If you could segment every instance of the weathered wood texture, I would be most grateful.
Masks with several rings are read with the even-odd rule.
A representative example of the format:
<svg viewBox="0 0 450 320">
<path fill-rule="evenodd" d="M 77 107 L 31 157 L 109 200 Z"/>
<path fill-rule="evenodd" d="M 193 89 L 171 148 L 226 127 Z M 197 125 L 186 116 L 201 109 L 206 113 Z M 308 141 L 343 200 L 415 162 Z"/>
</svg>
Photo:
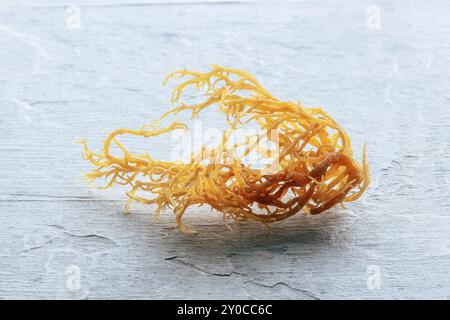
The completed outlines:
<svg viewBox="0 0 450 320">
<path fill-rule="evenodd" d="M 380 30 L 366 23 L 373 9 L 367 1 L 265 3 L 149 3 L 125 1 L 80 1 L 81 29 L 68 29 L 66 3 L 47 1 L 4 1 L 0 8 L 0 298 L 292 298 L 307 299 L 348 298 L 450 298 L 450 175 L 449 171 L 450 81 L 450 3 L 446 1 L 375 1 L 381 13 Z M 260 224 L 235 225 L 232 232 L 223 226 L 221 216 L 204 208 L 189 210 L 185 221 L 200 233 L 189 237 L 172 228 L 173 216 L 168 212 L 152 225 L 152 208 L 133 207 L 133 214 L 123 215 L 124 196 L 121 190 L 91 192 L 80 177 L 91 167 L 79 157 L 81 148 L 76 139 L 85 137 L 95 148 L 108 131 L 120 127 L 138 128 L 167 110 L 170 91 L 160 86 L 165 75 L 174 69 L 188 67 L 205 71 L 209 63 L 247 69 L 258 77 L 274 94 L 285 99 L 299 99 L 307 106 L 322 106 L 348 130 L 358 157 L 366 141 L 374 181 L 364 198 L 345 209 L 337 208 L 317 217 L 298 216 L 274 225 L 270 231 Z M 67 284 L 73 265 L 79 267 L 81 278 L 79 290 Z M 163 154 L 167 146 L 148 144 L 154 155 Z M 367 285 L 379 275 L 381 281 L 379 290 Z"/>
</svg>

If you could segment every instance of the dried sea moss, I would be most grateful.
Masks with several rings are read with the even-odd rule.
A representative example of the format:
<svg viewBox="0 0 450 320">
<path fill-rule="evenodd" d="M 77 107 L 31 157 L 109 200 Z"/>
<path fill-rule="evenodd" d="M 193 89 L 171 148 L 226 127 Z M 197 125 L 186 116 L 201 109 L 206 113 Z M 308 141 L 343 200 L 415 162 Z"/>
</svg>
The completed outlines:
<svg viewBox="0 0 450 320">
<path fill-rule="evenodd" d="M 145 125 L 139 130 L 119 129 L 111 133 L 104 142 L 103 148 L 98 152 L 91 151 L 84 140 L 83 157 L 95 167 L 86 177 L 91 181 L 102 178 L 107 181 L 106 188 L 121 184 L 127 188 L 128 206 L 133 201 L 156 206 L 157 217 L 164 209 L 173 209 L 177 226 L 184 232 L 196 232 L 183 224 L 182 217 L 190 206 L 207 205 L 223 214 L 225 223 L 229 218 L 240 221 L 254 220 L 269 224 L 284 219 L 302 211 L 309 214 L 318 214 L 336 205 L 357 200 L 369 185 L 370 176 L 364 147 L 362 165 L 354 159 L 349 137 L 339 124 L 320 108 L 306 108 L 298 102 L 281 101 L 268 92 L 253 76 L 244 71 L 213 65 L 211 70 L 205 73 L 186 70 L 175 71 L 165 80 L 178 79 L 184 80 L 174 88 L 171 101 L 174 107 L 151 125 Z M 190 161 L 164 161 L 152 158 L 149 153 L 133 154 L 117 139 L 121 136 L 130 135 L 148 138 L 158 136 L 176 130 L 188 130 L 184 123 L 175 121 L 166 127 L 161 125 L 162 119 L 167 119 L 182 111 L 190 111 L 193 117 L 198 117 L 201 111 L 212 106 L 218 106 L 218 110 L 225 116 L 228 127 L 222 134 L 222 141 L 215 147 L 202 149 L 191 155 Z M 276 142 L 277 150 L 268 150 L 260 143 L 264 140 L 259 134 L 245 137 L 244 153 L 235 152 L 243 144 L 235 143 L 229 146 L 231 135 L 251 122 L 257 124 L 267 141 Z M 253 153 L 259 153 L 272 159 L 271 163 L 259 167 L 244 162 L 241 158 Z M 202 92 L 204 100 L 200 103 L 190 104 L 183 102 L 183 92 L 193 88 Z M 110 151 L 113 146 L 121 151 L 120 157 Z"/>
</svg>

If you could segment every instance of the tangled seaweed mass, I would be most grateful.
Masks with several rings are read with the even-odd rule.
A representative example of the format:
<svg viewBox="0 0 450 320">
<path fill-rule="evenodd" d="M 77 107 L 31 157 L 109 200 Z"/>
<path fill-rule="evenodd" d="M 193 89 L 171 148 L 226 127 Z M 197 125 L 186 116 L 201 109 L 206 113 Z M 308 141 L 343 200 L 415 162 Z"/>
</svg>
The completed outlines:
<svg viewBox="0 0 450 320">
<path fill-rule="evenodd" d="M 172 100 L 173 108 L 152 124 L 143 126 L 140 130 L 118 129 L 107 137 L 100 152 L 91 151 L 84 140 L 83 158 L 97 167 L 85 176 L 91 181 L 101 178 L 106 179 L 108 188 L 116 184 L 128 187 L 127 211 L 132 201 L 156 205 L 156 217 L 166 208 L 173 209 L 177 226 L 182 232 L 196 233 L 183 225 L 182 218 L 188 207 L 206 205 L 222 213 L 225 223 L 230 218 L 240 221 L 254 220 L 266 223 L 272 223 L 289 217 L 301 211 L 314 215 L 322 212 L 336 205 L 358 200 L 369 184 L 370 176 L 364 148 L 361 166 L 353 157 L 350 140 L 345 131 L 327 114 L 320 108 L 305 108 L 298 102 L 280 101 L 271 94 L 251 75 L 244 71 L 213 65 L 211 71 L 205 73 L 186 70 L 175 71 L 168 76 L 165 83 L 171 79 L 187 79 L 173 89 Z M 148 153 L 140 154 L 131 153 L 117 138 L 123 135 L 130 135 L 148 138 L 158 136 L 176 130 L 189 130 L 184 123 L 175 121 L 167 126 L 161 126 L 161 120 L 186 110 L 190 111 L 194 119 L 201 111 L 215 105 L 226 117 L 227 129 L 223 131 L 221 144 L 211 148 L 205 147 L 191 154 L 190 161 L 162 161 L 152 158 Z M 251 122 L 256 124 L 265 135 L 258 134 L 246 136 L 244 142 L 229 145 L 231 134 Z M 204 102 L 192 104 L 181 103 L 183 93 L 188 89 L 195 89 L 203 92 Z M 256 153 L 274 160 L 258 168 L 246 163 L 240 158 Z M 262 146 L 263 135 L 267 141 L 276 142 L 276 151 Z M 120 156 L 113 155 L 112 148 L 120 150 Z M 245 150 L 239 154 L 236 150 L 243 145 Z"/>
</svg>

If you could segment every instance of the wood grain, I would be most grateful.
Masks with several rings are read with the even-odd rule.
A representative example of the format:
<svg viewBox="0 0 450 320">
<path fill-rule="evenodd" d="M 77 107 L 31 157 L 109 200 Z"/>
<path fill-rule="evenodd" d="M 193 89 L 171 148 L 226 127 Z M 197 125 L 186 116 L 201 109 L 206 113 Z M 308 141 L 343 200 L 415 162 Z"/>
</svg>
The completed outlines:
<svg viewBox="0 0 450 320">
<path fill-rule="evenodd" d="M 382 27 L 377 31 L 366 27 L 368 1 L 261 3 L 257 2 L 181 3 L 115 1 L 80 1 L 80 29 L 67 28 L 67 5 L 54 1 L 5 1 L 0 7 L 0 298 L 72 298 L 76 299 L 209 298 L 291 299 L 450 298 L 450 200 L 449 143 L 450 20 L 444 15 L 450 8 L 447 1 L 378 1 Z M 75 140 L 85 137 L 95 149 L 108 132 L 119 127 L 138 128 L 169 109 L 170 88 L 162 89 L 161 82 L 168 72 L 183 67 L 205 70 L 210 63 L 245 69 L 256 75 L 276 96 L 285 99 L 300 99 L 305 106 L 322 106 L 347 129 L 352 140 L 358 158 L 366 141 L 374 181 L 362 200 L 314 217 L 295 216 L 268 229 L 257 223 L 233 226 L 232 232 L 223 226 L 221 216 L 205 208 L 191 209 L 185 223 L 198 231 L 198 236 L 185 236 L 173 227 L 173 215 L 168 211 L 154 224 L 150 224 L 154 208 L 134 207 L 131 215 L 122 214 L 125 201 L 123 190 L 91 191 L 80 177 L 91 168 L 80 157 L 81 148 Z M 146 142 L 144 147 L 161 158 L 168 152 L 167 140 Z M 81 278 L 79 290 L 68 287 L 70 266 L 78 266 Z M 373 270 L 380 270 L 380 289 L 369 289 Z M 216 119 L 213 113 L 205 121 L 214 126 Z"/>
</svg>

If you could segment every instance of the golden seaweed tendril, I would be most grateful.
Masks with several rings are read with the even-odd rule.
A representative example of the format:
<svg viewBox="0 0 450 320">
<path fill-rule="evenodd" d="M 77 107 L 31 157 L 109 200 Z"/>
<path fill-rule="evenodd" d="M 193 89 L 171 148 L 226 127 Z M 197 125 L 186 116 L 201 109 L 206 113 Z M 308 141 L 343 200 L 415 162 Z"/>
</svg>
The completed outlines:
<svg viewBox="0 0 450 320">
<path fill-rule="evenodd" d="M 127 211 L 131 201 L 157 205 L 156 217 L 166 208 L 173 209 L 177 226 L 182 232 L 196 233 L 183 225 L 182 218 L 187 208 L 196 205 L 207 205 L 223 214 L 225 223 L 229 217 L 239 221 L 255 220 L 265 223 L 272 223 L 289 217 L 301 211 L 311 214 L 318 214 L 338 204 L 358 200 L 371 181 L 364 147 L 362 165 L 353 158 L 350 140 L 347 134 L 329 115 L 319 108 L 305 108 L 298 102 L 280 101 L 266 90 L 253 76 L 244 71 L 212 65 L 212 69 L 205 73 L 187 70 L 176 71 L 170 74 L 165 81 L 176 78 L 185 80 L 173 89 L 171 101 L 174 107 L 151 125 L 145 125 L 139 130 L 119 129 L 111 133 L 104 142 L 103 148 L 98 152 L 91 151 L 84 140 L 83 157 L 97 168 L 85 176 L 91 181 L 101 178 L 106 179 L 108 188 L 116 184 L 127 186 Z M 176 130 L 187 130 L 186 124 L 176 121 L 167 126 L 161 126 L 161 121 L 187 109 L 195 118 L 204 109 L 215 105 L 225 115 L 228 127 L 223 133 L 222 143 L 214 148 L 205 148 L 191 155 L 191 160 L 185 163 L 178 161 L 164 161 L 153 159 L 148 153 L 132 154 L 118 139 L 121 135 L 131 135 L 147 138 L 161 135 Z M 251 122 L 256 123 L 262 132 L 276 132 L 278 149 L 273 158 L 277 164 L 275 171 L 266 170 L 270 164 L 257 168 L 243 162 L 235 152 L 236 144 L 231 149 L 226 147 L 232 133 Z M 203 92 L 204 101 L 191 105 L 181 100 L 186 89 L 195 89 Z M 262 151 L 254 136 L 248 136 L 245 154 Z M 121 156 L 112 155 L 111 147 L 121 150 Z"/>
</svg>

